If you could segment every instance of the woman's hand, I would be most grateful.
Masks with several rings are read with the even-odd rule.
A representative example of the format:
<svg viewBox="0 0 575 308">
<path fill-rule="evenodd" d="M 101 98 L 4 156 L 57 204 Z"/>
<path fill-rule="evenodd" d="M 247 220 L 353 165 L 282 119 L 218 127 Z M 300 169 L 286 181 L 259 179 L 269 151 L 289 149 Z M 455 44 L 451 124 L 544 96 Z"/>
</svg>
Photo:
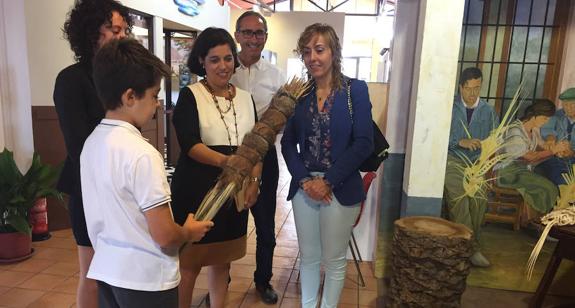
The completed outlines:
<svg viewBox="0 0 575 308">
<path fill-rule="evenodd" d="M 251 208 L 256 202 L 259 194 L 259 180 L 257 181 L 250 181 L 245 191 L 245 199 L 244 208 L 247 209 Z"/>
<path fill-rule="evenodd" d="M 568 153 L 566 152 L 570 151 L 570 145 L 568 141 L 564 140 L 554 144 L 550 149 L 553 153 L 555 155 L 561 156 L 561 153 Z"/>
<path fill-rule="evenodd" d="M 227 162 L 230 156 L 223 154 L 211 149 L 203 143 L 196 143 L 188 152 L 188 156 L 192 159 L 200 163 L 217 167 L 223 168 Z"/>
<path fill-rule="evenodd" d="M 556 145 L 557 141 L 555 136 L 551 135 L 549 135 L 545 140 L 542 146 L 543 149 L 548 150 L 552 150 L 552 148 Z"/>
<path fill-rule="evenodd" d="M 522 157 L 526 162 L 531 163 L 532 163 L 538 160 L 539 158 L 539 156 L 537 152 L 535 151 L 529 151 L 522 156 Z"/>
<path fill-rule="evenodd" d="M 573 157 L 575 154 L 575 152 L 570 148 L 567 149 L 563 151 L 561 151 L 556 154 L 557 157 L 562 158 L 566 158 Z"/>
<path fill-rule="evenodd" d="M 320 202 L 330 203 L 332 199 L 332 195 L 331 188 L 328 184 L 322 177 L 317 177 L 304 183 L 303 184 L 303 189 L 306 194 L 311 198 L 316 201 L 322 201 Z"/>
</svg>

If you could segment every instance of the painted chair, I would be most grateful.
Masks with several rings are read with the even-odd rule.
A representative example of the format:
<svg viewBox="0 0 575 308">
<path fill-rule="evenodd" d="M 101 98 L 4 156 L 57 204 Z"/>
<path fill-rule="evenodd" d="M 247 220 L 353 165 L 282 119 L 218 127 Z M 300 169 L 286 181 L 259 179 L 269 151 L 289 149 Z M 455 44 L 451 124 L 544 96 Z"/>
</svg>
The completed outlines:
<svg viewBox="0 0 575 308">
<path fill-rule="evenodd" d="M 486 222 L 494 222 L 511 224 L 514 230 L 516 231 L 520 229 L 521 221 L 523 217 L 522 213 L 525 211 L 526 206 L 522 196 L 516 189 L 501 187 L 497 185 L 496 181 L 494 181 L 488 193 L 488 202 L 484 220 Z"/>
</svg>

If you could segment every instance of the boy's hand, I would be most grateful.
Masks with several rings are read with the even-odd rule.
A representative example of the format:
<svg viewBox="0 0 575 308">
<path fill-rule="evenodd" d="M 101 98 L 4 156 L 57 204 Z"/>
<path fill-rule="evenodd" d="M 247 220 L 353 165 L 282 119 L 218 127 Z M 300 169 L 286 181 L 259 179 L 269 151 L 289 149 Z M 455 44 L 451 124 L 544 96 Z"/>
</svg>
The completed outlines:
<svg viewBox="0 0 575 308">
<path fill-rule="evenodd" d="M 198 221 L 194 219 L 194 214 L 189 214 L 183 226 L 183 228 L 188 231 L 188 235 L 189 241 L 194 242 L 201 240 L 209 230 L 213 227 L 214 223 L 211 221 Z"/>
</svg>

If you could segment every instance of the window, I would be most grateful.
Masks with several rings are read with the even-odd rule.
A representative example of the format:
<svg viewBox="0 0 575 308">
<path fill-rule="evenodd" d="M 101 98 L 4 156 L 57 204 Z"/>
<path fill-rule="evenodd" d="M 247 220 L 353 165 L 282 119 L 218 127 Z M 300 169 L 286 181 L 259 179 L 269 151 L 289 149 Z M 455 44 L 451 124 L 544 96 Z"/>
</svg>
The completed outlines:
<svg viewBox="0 0 575 308">
<path fill-rule="evenodd" d="M 132 37 L 140 42 L 144 46 L 151 51 L 153 50 L 152 20 L 152 16 L 147 14 L 142 13 L 134 10 L 130 10 L 130 15 L 133 19 L 134 23 L 132 30 Z"/>
<path fill-rule="evenodd" d="M 559 73 L 564 28 L 566 24 L 569 1 L 557 0 L 466 0 L 459 58 L 459 74 L 464 68 L 476 66 L 483 71 L 483 84 L 481 96 L 494 106 L 500 115 L 504 114 L 522 80 L 527 94 L 526 102 L 528 103 L 537 98 L 555 98 L 557 93 L 557 77 Z"/>
<path fill-rule="evenodd" d="M 371 81 L 371 73 L 372 57 L 344 57 L 342 63 L 342 68 L 344 75 L 345 75 L 351 78 L 355 78 L 366 81 Z"/>
<path fill-rule="evenodd" d="M 172 70 L 172 75 L 169 81 L 166 79 L 166 88 L 171 90 L 167 91 L 166 105 L 166 109 L 170 109 L 176 104 L 179 94 L 180 89 L 194 82 L 196 77 L 192 75 L 187 67 L 187 60 L 193 43 L 198 33 L 194 31 L 187 31 L 165 30 L 164 35 L 166 49 L 165 56 L 166 63 L 168 63 Z"/>
</svg>

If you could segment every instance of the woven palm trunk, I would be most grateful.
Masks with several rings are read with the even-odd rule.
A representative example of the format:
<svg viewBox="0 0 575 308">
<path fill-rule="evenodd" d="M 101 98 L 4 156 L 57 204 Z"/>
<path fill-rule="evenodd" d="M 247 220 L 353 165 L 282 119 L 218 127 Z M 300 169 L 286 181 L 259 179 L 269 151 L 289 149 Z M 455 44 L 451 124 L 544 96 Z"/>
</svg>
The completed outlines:
<svg viewBox="0 0 575 308">
<path fill-rule="evenodd" d="M 402 218 L 396 221 L 392 249 L 392 264 L 393 270 L 386 302 L 386 307 L 459 307 L 461 296 L 466 286 L 466 279 L 470 271 L 470 265 L 469 258 L 472 253 L 472 232 L 465 226 L 442 219 L 433 217 L 414 217 Z"/>
<path fill-rule="evenodd" d="M 211 220 L 216 214 L 221 207 L 230 197 L 239 193 L 240 197 L 243 196 L 242 188 L 246 186 L 246 180 L 255 165 L 259 162 L 263 160 L 269 148 L 273 146 L 277 134 L 285 125 L 288 118 L 293 114 L 298 99 L 308 90 L 309 86 L 304 80 L 297 78 L 293 78 L 276 92 L 271 101 L 270 105 L 261 118 L 254 126 L 251 131 L 244 136 L 242 143 L 226 162 L 223 171 L 214 187 L 207 193 L 195 214 L 196 219 L 201 220 Z M 236 204 L 238 211 L 244 210 L 244 204 L 236 200 Z"/>
</svg>

